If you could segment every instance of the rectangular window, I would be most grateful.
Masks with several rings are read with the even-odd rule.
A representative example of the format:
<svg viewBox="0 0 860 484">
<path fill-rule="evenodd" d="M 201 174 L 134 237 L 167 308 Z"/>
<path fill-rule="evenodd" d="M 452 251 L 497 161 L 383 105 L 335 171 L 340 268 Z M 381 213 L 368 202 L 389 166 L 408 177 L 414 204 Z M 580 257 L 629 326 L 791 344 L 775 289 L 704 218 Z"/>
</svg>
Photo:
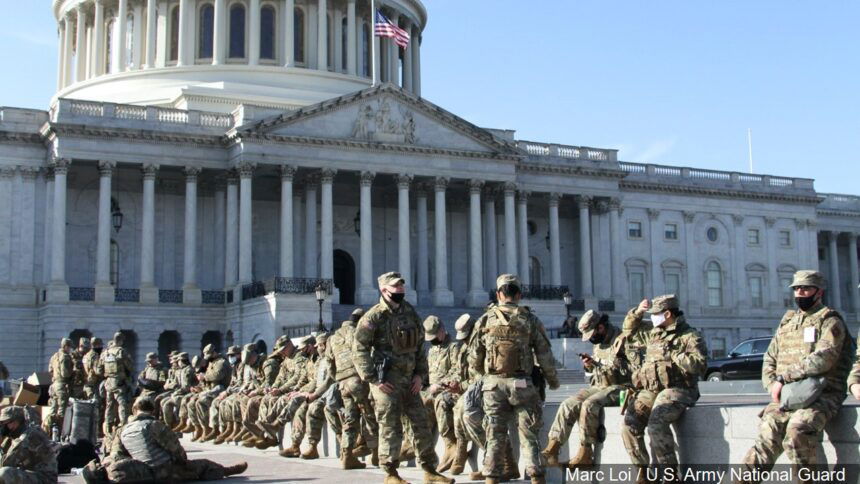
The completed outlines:
<svg viewBox="0 0 860 484">
<path fill-rule="evenodd" d="M 629 238 L 633 238 L 640 239 L 642 238 L 642 223 L 637 221 L 629 221 L 628 224 L 628 234 Z"/>
<path fill-rule="evenodd" d="M 715 337 L 710 340 L 711 358 L 721 358 L 726 356 L 726 342 L 725 338 L 721 338 Z"/>
<path fill-rule="evenodd" d="M 794 297 L 793 290 L 789 287 L 792 281 L 792 277 L 784 277 L 780 279 L 780 286 L 783 291 L 783 304 L 784 308 L 794 308 Z"/>
<path fill-rule="evenodd" d="M 666 240 L 678 240 L 678 228 L 677 224 L 666 224 L 664 228 L 664 236 Z"/>
<path fill-rule="evenodd" d="M 752 307 L 757 308 L 763 308 L 762 282 L 762 278 L 758 276 L 749 278 L 749 285 L 751 300 Z"/>
<path fill-rule="evenodd" d="M 760 231 L 757 229 L 749 229 L 748 232 L 748 245 L 760 245 Z"/>
<path fill-rule="evenodd" d="M 718 270 L 709 270 L 707 274 L 708 305 L 712 307 L 718 307 L 722 306 L 722 298 L 721 275 Z"/>
<path fill-rule="evenodd" d="M 665 274 L 665 288 L 667 294 L 671 294 L 680 295 L 680 274 Z"/>
<path fill-rule="evenodd" d="M 787 230 L 780 230 L 779 233 L 779 242 L 781 247 L 791 247 L 791 231 Z"/>
<path fill-rule="evenodd" d="M 644 283 L 644 273 L 629 273 L 630 292 L 631 300 L 636 301 L 640 301 L 645 298 Z"/>
</svg>

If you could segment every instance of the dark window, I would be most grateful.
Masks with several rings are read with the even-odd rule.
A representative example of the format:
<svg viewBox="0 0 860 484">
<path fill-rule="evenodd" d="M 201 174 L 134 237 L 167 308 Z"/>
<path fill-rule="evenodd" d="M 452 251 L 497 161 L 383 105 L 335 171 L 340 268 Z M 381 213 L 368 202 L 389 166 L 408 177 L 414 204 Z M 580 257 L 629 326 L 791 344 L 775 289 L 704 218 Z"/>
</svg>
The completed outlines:
<svg viewBox="0 0 860 484">
<path fill-rule="evenodd" d="M 245 22 L 246 12 L 244 6 L 237 4 L 230 8 L 229 58 L 245 58 L 245 34 L 246 20 Z"/>
<path fill-rule="evenodd" d="M 628 236 L 631 238 L 642 238 L 642 226 L 641 222 L 635 221 L 629 221 L 628 224 Z"/>
<path fill-rule="evenodd" d="M 276 18 L 275 9 L 270 6 L 266 6 L 261 9 L 260 24 L 260 59 L 275 60 L 276 24 Z"/>
<path fill-rule="evenodd" d="M 180 28 L 179 19 L 179 7 L 177 6 L 171 10 L 170 31 L 170 58 L 169 60 L 174 62 L 178 60 L 179 40 L 179 32 Z"/>
<path fill-rule="evenodd" d="M 771 340 L 762 340 L 757 340 L 753 342 L 752 354 L 764 354 L 767 350 Z"/>
<path fill-rule="evenodd" d="M 718 239 L 718 235 L 719 235 L 718 231 L 715 227 L 711 227 L 707 229 L 706 235 L 708 240 L 712 242 L 716 242 Z"/>
<path fill-rule="evenodd" d="M 738 345 L 732 352 L 742 356 L 745 355 L 749 355 L 752 351 L 752 342 L 747 341 Z"/>
<path fill-rule="evenodd" d="M 293 31 L 294 39 L 294 61 L 297 63 L 305 63 L 305 21 L 304 10 L 295 7 L 294 14 L 294 27 Z"/>
<path fill-rule="evenodd" d="M 362 56 L 363 60 L 362 73 L 366 78 L 371 76 L 370 68 L 371 70 L 371 37 L 369 25 L 365 23 L 362 27 Z"/>
<path fill-rule="evenodd" d="M 202 7 L 200 11 L 199 43 L 198 52 L 198 57 L 202 59 L 208 59 L 213 57 L 214 16 L 214 8 L 210 3 Z"/>
<path fill-rule="evenodd" d="M 348 20 L 346 17 L 342 19 L 341 34 L 341 50 L 342 54 L 341 59 L 341 70 L 346 71 L 348 66 L 347 67 L 348 51 Z"/>
</svg>

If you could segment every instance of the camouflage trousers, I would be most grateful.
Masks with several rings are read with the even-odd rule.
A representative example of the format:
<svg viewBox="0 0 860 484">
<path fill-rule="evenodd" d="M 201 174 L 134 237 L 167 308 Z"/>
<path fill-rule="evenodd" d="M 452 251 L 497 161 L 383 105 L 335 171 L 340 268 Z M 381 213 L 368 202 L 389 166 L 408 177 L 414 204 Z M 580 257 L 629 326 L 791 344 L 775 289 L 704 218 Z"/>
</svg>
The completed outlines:
<svg viewBox="0 0 860 484">
<path fill-rule="evenodd" d="M 841 407 L 846 395 L 834 392 L 826 392 L 808 408 L 789 411 L 780 411 L 778 403 L 769 403 L 760 414 L 761 422 L 758 436 L 755 444 L 747 453 L 742 462 L 746 467 L 770 470 L 784 450 L 790 462 L 794 464 L 811 466 L 818 464 L 816 449 L 818 445 L 818 441 L 825 426 L 838 412 Z"/>
<path fill-rule="evenodd" d="M 465 412 L 465 398 L 459 398 L 454 408 L 454 427 L 456 439 L 462 442 L 467 442 L 471 440 L 482 449 L 486 449 L 486 433 L 484 427 L 484 414 L 482 410 L 479 415 L 467 415 Z"/>
<path fill-rule="evenodd" d="M 367 433 L 365 441 L 369 447 L 376 447 L 378 440 L 378 425 L 369 396 L 370 389 L 368 384 L 363 382 L 357 375 L 343 380 L 338 383 L 343 401 L 342 415 L 343 419 L 343 428 L 341 442 L 342 448 L 351 450 L 356 447 L 358 438 L 362 431 L 362 420 L 366 423 Z"/>
<path fill-rule="evenodd" d="M 601 411 L 605 407 L 618 405 L 622 386 L 610 386 L 601 388 L 591 387 L 581 390 L 576 394 L 564 400 L 560 406 L 548 435 L 548 439 L 555 439 L 563 444 L 567 442 L 574 424 L 578 421 L 580 429 L 580 445 L 593 445 L 597 443 L 599 428 L 602 424 L 601 417 Z"/>
<path fill-rule="evenodd" d="M 182 463 L 172 464 L 158 467 L 154 467 L 140 461 L 128 458 L 115 461 L 106 462 L 105 469 L 109 482 L 118 484 L 127 483 L 200 481 L 219 480 L 224 478 L 225 468 L 218 463 L 204 459 L 188 460 Z"/>
<path fill-rule="evenodd" d="M 195 419 L 199 422 L 201 426 L 206 427 L 210 426 L 210 410 L 213 403 L 221 392 L 220 390 L 211 390 L 200 394 L 199 394 L 195 401 L 194 405 Z"/>
<path fill-rule="evenodd" d="M 105 382 L 105 414 L 104 431 L 105 435 L 110 435 L 116 427 L 126 424 L 130 414 L 131 389 L 126 385 L 124 381 L 120 381 L 115 378 L 109 377 Z"/>
<path fill-rule="evenodd" d="M 309 444 L 314 447 L 320 442 L 322 435 L 322 430 L 326 421 L 326 402 L 324 398 L 319 398 L 307 404 L 306 409 L 305 426 Z"/>
<path fill-rule="evenodd" d="M 231 394 L 223 393 L 215 398 L 210 406 L 208 425 L 213 429 L 219 429 L 231 420 L 232 403 L 236 394 Z"/>
<path fill-rule="evenodd" d="M 263 431 L 257 423 L 260 418 L 261 403 L 265 397 L 263 396 L 256 396 L 248 399 L 247 403 L 242 407 L 241 422 L 243 427 L 254 436 L 261 439 L 265 437 L 264 429 Z"/>
<path fill-rule="evenodd" d="M 179 422 L 179 410 L 183 397 L 187 396 L 187 394 L 182 394 L 177 391 L 164 395 L 163 395 L 160 403 L 161 417 L 165 424 L 172 428 L 176 426 Z"/>
<path fill-rule="evenodd" d="M 322 430 L 326 420 L 325 407 L 326 409 L 326 400 L 323 398 L 319 398 L 309 403 L 306 398 L 302 396 L 293 398 L 279 421 L 291 420 L 292 426 L 292 445 L 299 446 L 307 434 L 310 446 L 316 446 L 321 439 L 322 434 Z"/>
<path fill-rule="evenodd" d="M 52 477 L 45 472 L 41 473 L 26 470 L 15 467 L 0 467 L 0 484 L 36 484 L 57 483 L 57 477 L 55 472 Z"/>
<path fill-rule="evenodd" d="M 693 389 L 669 388 L 656 393 L 648 390 L 642 390 L 635 394 L 633 403 L 625 413 L 621 431 L 624 444 L 633 465 L 648 466 L 650 461 L 644 438 L 646 426 L 649 434 L 654 461 L 659 464 L 669 466 L 678 466 L 678 459 L 671 424 L 679 420 L 687 408 L 698 399 L 698 391 Z"/>
<path fill-rule="evenodd" d="M 62 432 L 64 419 L 70 396 L 70 389 L 68 384 L 59 382 L 54 382 L 49 388 L 49 413 L 44 422 L 43 428 L 48 435 L 52 436 L 52 427 L 56 425 Z"/>
<path fill-rule="evenodd" d="M 459 398 L 459 395 L 447 391 L 443 391 L 432 397 L 433 401 L 433 406 L 437 428 L 440 436 L 447 441 L 452 441 L 456 440 L 454 424 L 454 408 Z"/>
<path fill-rule="evenodd" d="M 423 465 L 428 465 L 434 468 L 438 466 L 438 458 L 435 452 L 431 428 L 426 409 L 419 394 L 412 394 L 410 387 L 410 379 L 405 377 L 392 377 L 390 382 L 394 388 L 393 392 L 389 394 L 385 393 L 375 385 L 371 385 L 371 392 L 374 402 L 374 407 L 379 428 L 379 439 L 378 450 L 380 466 L 390 468 L 396 468 L 399 464 L 399 456 L 404 437 L 401 417 L 405 416 L 411 423 L 418 460 Z"/>
<path fill-rule="evenodd" d="M 508 442 L 508 424 L 516 417 L 520 445 L 524 448 L 521 457 L 525 459 L 526 474 L 531 477 L 539 477 L 545 475 L 540 456 L 539 432 L 542 426 L 542 411 L 540 397 L 530 378 L 506 378 L 487 375 L 483 381 L 483 404 L 487 437 L 486 451 L 482 472 L 485 476 L 498 478 L 502 476 Z"/>
</svg>

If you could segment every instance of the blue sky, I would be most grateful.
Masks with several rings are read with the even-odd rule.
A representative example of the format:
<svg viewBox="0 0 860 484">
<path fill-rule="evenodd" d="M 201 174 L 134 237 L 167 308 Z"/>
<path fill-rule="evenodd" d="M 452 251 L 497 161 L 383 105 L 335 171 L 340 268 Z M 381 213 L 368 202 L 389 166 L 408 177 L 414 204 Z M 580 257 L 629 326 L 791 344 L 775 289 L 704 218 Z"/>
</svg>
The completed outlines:
<svg viewBox="0 0 860 484">
<path fill-rule="evenodd" d="M 858 60 L 860 3 L 843 0 L 820 2 L 788 0 L 653 1 L 629 0 L 425 0 L 430 17 L 422 49 L 423 96 L 480 126 L 515 129 L 521 139 L 620 149 L 621 160 L 740 171 L 748 171 L 747 128 L 752 130 L 755 172 L 815 178 L 818 191 L 858 194 L 856 161 L 860 146 L 860 64 Z M 56 84 L 56 25 L 50 13 L 50 0 L 0 0 L 1 7 L 16 14 L 0 16 L 0 61 L 8 67 L 0 78 L 0 105 L 45 109 Z"/>
</svg>

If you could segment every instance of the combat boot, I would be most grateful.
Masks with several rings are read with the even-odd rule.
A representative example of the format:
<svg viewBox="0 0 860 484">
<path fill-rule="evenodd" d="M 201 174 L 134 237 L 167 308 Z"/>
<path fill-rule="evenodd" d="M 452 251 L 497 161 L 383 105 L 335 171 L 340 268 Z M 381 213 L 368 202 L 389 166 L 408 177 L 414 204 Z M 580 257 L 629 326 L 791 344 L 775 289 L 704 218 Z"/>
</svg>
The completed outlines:
<svg viewBox="0 0 860 484">
<path fill-rule="evenodd" d="M 498 484 L 501 482 L 499 478 L 490 477 L 486 477 L 484 480 L 485 484 Z M 479 479 L 472 479 L 475 480 L 481 480 Z"/>
<path fill-rule="evenodd" d="M 238 464 L 224 468 L 224 476 L 226 477 L 243 473 L 246 469 L 247 471 L 248 463 L 243 461 Z"/>
<path fill-rule="evenodd" d="M 410 484 L 409 482 L 401 478 L 398 473 L 395 466 L 391 465 L 385 465 L 384 469 L 386 473 L 386 476 L 384 480 L 384 484 Z"/>
<path fill-rule="evenodd" d="M 358 445 L 352 449 L 351 454 L 356 457 L 363 457 L 371 454 L 371 449 L 363 441 Z"/>
<path fill-rule="evenodd" d="M 537 476 L 529 478 L 531 479 L 531 484 L 546 484 L 546 480 L 545 476 Z"/>
<path fill-rule="evenodd" d="M 216 428 L 210 428 L 208 429 L 207 429 L 202 439 L 201 438 L 201 442 L 206 442 L 211 441 L 217 437 L 220 431 Z"/>
<path fill-rule="evenodd" d="M 473 471 L 475 472 L 471 472 L 469 476 L 469 480 L 476 481 L 487 480 L 488 483 L 490 479 L 494 479 L 494 482 L 499 482 L 498 478 L 493 478 L 484 476 L 481 471 Z"/>
<path fill-rule="evenodd" d="M 435 470 L 432 466 L 428 465 L 422 465 L 422 469 L 424 470 L 424 483 L 435 483 L 452 484 L 456 481 L 454 479 L 446 477 Z"/>
<path fill-rule="evenodd" d="M 365 469 L 367 465 L 357 459 L 353 454 L 348 452 L 344 452 L 341 458 L 341 462 L 343 470 L 361 469 Z"/>
<path fill-rule="evenodd" d="M 203 435 L 203 431 L 200 427 L 195 427 L 193 433 L 193 435 L 191 441 L 194 442 L 199 442 L 201 439 Z"/>
<path fill-rule="evenodd" d="M 560 465 L 558 460 L 558 456 L 560 449 L 562 445 L 561 442 L 555 439 L 550 439 L 545 449 L 540 453 L 546 460 L 547 466 L 556 467 Z"/>
<path fill-rule="evenodd" d="M 254 448 L 261 440 L 255 437 L 250 437 L 247 439 L 243 440 L 241 444 L 243 447 L 250 448 Z"/>
<path fill-rule="evenodd" d="M 465 467 L 468 458 L 467 441 L 458 438 L 455 456 L 452 466 L 450 467 L 450 471 L 452 475 L 458 475 L 462 473 Z"/>
<path fill-rule="evenodd" d="M 371 465 L 378 467 L 379 467 L 379 462 L 378 451 L 377 447 L 372 449 L 371 458 Z"/>
<path fill-rule="evenodd" d="M 294 443 L 291 447 L 283 449 L 279 453 L 280 456 L 288 458 L 297 458 L 301 456 L 301 451 L 299 445 Z"/>
<path fill-rule="evenodd" d="M 445 437 L 445 451 L 441 460 L 436 470 L 439 472 L 443 472 L 449 469 L 453 463 L 456 452 L 456 442 Z"/>
<path fill-rule="evenodd" d="M 318 451 L 317 449 L 317 445 L 312 445 L 309 450 L 306 451 L 301 454 L 301 459 L 309 460 L 318 459 L 319 457 Z"/>
<path fill-rule="evenodd" d="M 223 432 L 222 432 L 214 439 L 214 444 L 218 445 L 222 444 L 227 441 L 228 437 L 232 435 L 234 431 L 234 423 L 227 423 Z"/>
<path fill-rule="evenodd" d="M 593 450 L 591 445 L 581 444 L 577 453 L 574 457 L 568 464 L 568 468 L 572 469 L 579 468 L 587 468 L 593 466 Z"/>
</svg>

